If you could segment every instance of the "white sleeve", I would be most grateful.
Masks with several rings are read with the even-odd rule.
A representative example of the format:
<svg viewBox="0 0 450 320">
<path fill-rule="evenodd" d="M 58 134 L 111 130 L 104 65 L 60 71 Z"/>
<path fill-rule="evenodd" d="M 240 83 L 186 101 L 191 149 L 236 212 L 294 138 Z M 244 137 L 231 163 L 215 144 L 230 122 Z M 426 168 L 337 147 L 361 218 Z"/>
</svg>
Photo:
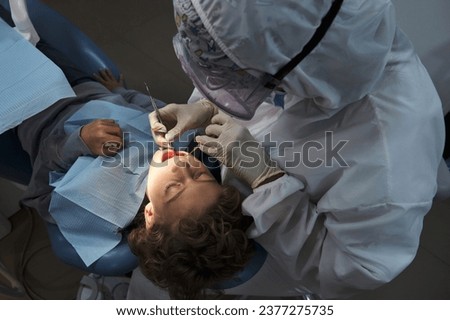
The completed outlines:
<svg viewBox="0 0 450 320">
<path fill-rule="evenodd" d="M 197 90 L 199 89 L 194 88 L 193 92 L 192 92 L 190 97 L 189 98 L 187 103 L 194 103 L 204 98 L 204 96 Z"/>
<path fill-rule="evenodd" d="M 278 263 L 281 271 L 287 274 L 292 280 L 294 285 L 305 287 L 324 298 L 344 298 L 364 290 L 373 289 L 390 281 L 409 265 L 416 253 L 418 247 L 423 218 L 432 203 L 402 204 L 384 204 L 359 208 L 350 208 L 343 211 L 321 212 L 303 191 L 303 184 L 292 176 L 285 176 L 275 181 L 256 189 L 243 203 L 244 212 L 252 216 L 255 222 L 248 231 L 248 235 L 262 245 Z"/>
</svg>

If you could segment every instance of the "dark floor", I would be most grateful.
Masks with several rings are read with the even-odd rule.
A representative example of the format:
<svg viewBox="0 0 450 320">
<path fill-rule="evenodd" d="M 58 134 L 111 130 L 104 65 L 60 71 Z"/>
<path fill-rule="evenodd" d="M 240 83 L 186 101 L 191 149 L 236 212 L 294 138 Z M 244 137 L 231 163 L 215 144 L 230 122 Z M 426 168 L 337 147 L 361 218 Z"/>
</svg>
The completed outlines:
<svg viewBox="0 0 450 320">
<path fill-rule="evenodd" d="M 192 84 L 182 71 L 173 51 L 171 43 L 175 30 L 172 11 L 172 2 L 168 0 L 63 0 L 45 0 L 45 2 L 69 19 L 97 43 L 118 66 L 124 74 L 128 87 L 143 90 L 144 81 L 150 84 L 153 95 L 167 102 L 185 102 L 189 96 L 192 89 Z M 28 294 L 19 297 L 25 299 L 72 299 L 76 297 L 80 279 L 83 273 L 63 265 L 52 256 L 43 226 L 30 212 L 22 210 L 11 218 L 13 225 L 12 233 L 0 240 L 0 258 L 13 274 L 25 283 Z M 390 284 L 372 292 L 356 297 L 358 299 L 450 299 L 450 201 L 445 202 L 436 202 L 426 219 L 419 252 L 412 265 Z M 5 213 L 15 212 L 21 191 L 6 181 L 0 179 L 0 210 Z M 404 7 L 411 0 L 397 2 Z M 17 297 L 8 297 L 0 293 L 0 297 L 17 299 Z M 436 4 L 447 1 L 432 0 Z"/>
</svg>

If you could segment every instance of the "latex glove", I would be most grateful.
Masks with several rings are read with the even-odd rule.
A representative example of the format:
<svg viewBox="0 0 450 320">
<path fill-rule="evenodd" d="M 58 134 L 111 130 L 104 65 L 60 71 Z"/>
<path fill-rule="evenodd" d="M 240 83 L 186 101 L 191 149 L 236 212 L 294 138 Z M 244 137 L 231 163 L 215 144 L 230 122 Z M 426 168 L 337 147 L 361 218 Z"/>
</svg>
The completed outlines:
<svg viewBox="0 0 450 320">
<path fill-rule="evenodd" d="M 112 156 L 116 154 L 121 149 L 123 144 L 122 131 L 119 125 L 115 123 L 115 121 L 111 119 L 99 119 L 81 127 L 80 136 L 83 141 L 90 150 L 93 155 L 97 156 L 101 155 Z"/>
<path fill-rule="evenodd" d="M 169 104 L 159 110 L 160 112 L 162 124 L 159 120 L 156 112 L 154 111 L 150 113 L 149 118 L 152 134 L 154 139 L 157 144 L 163 147 L 168 147 L 173 140 L 177 138 L 182 134 L 190 129 L 203 128 L 210 124 L 211 118 L 218 112 L 218 108 L 213 104 L 207 100 L 201 100 L 192 104 Z"/>
<path fill-rule="evenodd" d="M 285 174 L 278 166 L 276 162 L 272 161 L 258 141 L 256 141 L 247 128 L 237 123 L 229 116 L 220 111 L 211 120 L 211 125 L 207 126 L 205 130 L 206 135 L 197 136 L 196 139 L 199 148 L 205 153 L 217 159 L 229 168 L 237 177 L 245 182 L 254 189 L 263 184 L 271 181 Z"/>
</svg>

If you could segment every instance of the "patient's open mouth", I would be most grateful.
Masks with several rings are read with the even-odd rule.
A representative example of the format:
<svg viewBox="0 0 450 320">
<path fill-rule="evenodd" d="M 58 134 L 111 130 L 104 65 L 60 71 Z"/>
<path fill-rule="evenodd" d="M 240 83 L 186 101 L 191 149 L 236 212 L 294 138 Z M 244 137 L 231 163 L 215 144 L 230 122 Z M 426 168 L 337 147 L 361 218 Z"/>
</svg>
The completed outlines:
<svg viewBox="0 0 450 320">
<path fill-rule="evenodd" d="M 184 154 L 184 153 L 179 152 L 172 149 L 167 149 L 163 154 L 161 158 L 162 163 L 163 162 L 172 158 L 179 155 Z"/>
</svg>

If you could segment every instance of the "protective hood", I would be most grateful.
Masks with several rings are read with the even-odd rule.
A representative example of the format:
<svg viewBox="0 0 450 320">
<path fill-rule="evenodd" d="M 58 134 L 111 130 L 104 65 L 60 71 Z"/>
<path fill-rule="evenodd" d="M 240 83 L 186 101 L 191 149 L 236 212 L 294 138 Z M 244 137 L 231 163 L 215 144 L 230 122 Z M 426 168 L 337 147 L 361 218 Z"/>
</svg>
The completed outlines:
<svg viewBox="0 0 450 320">
<path fill-rule="evenodd" d="M 396 31 L 395 16 L 393 5 L 387 0 L 353 0 L 344 2 L 339 13 L 325 36 L 319 44 L 283 81 L 281 86 L 287 93 L 302 98 L 312 98 L 320 108 L 335 109 L 362 98 L 373 89 L 384 70 Z M 191 1 L 174 1 L 175 11 L 177 5 L 192 5 L 209 34 L 228 58 L 241 68 L 274 74 L 300 52 L 319 26 L 322 18 L 331 7 L 332 0 L 250 0 L 246 1 L 228 0 L 224 1 L 206 0 L 193 0 Z"/>
</svg>

